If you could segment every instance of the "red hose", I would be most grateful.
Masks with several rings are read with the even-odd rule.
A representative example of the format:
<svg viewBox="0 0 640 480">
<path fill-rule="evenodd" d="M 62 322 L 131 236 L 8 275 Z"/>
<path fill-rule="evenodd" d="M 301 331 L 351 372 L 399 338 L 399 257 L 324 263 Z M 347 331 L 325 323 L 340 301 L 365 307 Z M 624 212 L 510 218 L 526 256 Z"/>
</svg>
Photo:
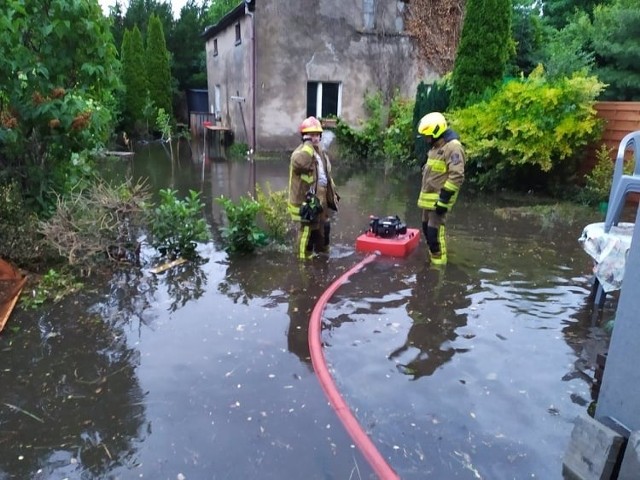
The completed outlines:
<svg viewBox="0 0 640 480">
<path fill-rule="evenodd" d="M 387 463 L 360 425 L 339 392 L 328 370 L 324 356 L 321 341 L 321 326 L 322 314 L 328 301 L 339 287 L 354 273 L 358 272 L 361 268 L 374 260 L 377 255 L 370 254 L 332 283 L 326 291 L 321 295 L 312 312 L 309 325 L 308 340 L 313 368 L 330 403 L 353 440 L 377 475 L 384 480 L 399 479 L 399 477 Z"/>
</svg>

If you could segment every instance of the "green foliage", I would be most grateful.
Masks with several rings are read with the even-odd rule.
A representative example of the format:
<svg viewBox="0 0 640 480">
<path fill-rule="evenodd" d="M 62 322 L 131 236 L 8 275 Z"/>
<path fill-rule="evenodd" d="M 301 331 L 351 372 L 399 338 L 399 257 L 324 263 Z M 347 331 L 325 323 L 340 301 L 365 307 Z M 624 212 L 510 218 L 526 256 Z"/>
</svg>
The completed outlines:
<svg viewBox="0 0 640 480">
<path fill-rule="evenodd" d="M 130 30 L 125 31 L 121 51 L 123 71 L 123 81 L 125 89 L 123 112 L 124 117 L 123 123 L 124 129 L 140 135 L 145 118 L 145 106 L 149 98 L 149 89 L 145 64 L 145 57 L 142 36 L 137 26 Z"/>
<path fill-rule="evenodd" d="M 290 218 L 287 207 L 288 203 L 288 197 L 287 190 L 272 191 L 269 185 L 267 185 L 267 193 L 263 192 L 261 188 L 257 184 L 256 189 L 256 194 L 257 200 L 260 206 L 259 214 L 265 227 L 266 232 L 269 238 L 278 243 L 284 243 L 289 232 Z"/>
<path fill-rule="evenodd" d="M 176 198 L 177 191 L 170 189 L 161 189 L 160 194 L 160 204 L 154 208 L 148 210 L 152 246 L 158 250 L 161 254 L 173 258 L 181 257 L 189 259 L 195 258 L 197 242 L 206 242 L 210 237 L 207 223 L 202 214 L 204 205 L 200 199 L 200 193 L 190 190 L 189 195 L 182 200 Z"/>
<path fill-rule="evenodd" d="M 603 143 L 596 153 L 596 163 L 592 171 L 586 174 L 584 178 L 585 182 L 584 188 L 579 191 L 578 200 L 588 205 L 597 205 L 608 200 L 610 194 L 612 182 L 614 174 L 615 164 L 611 157 L 611 150 Z M 634 169 L 634 162 L 625 159 L 623 165 L 623 174 L 631 174 Z"/>
<path fill-rule="evenodd" d="M 379 92 L 374 94 L 368 94 L 365 98 L 365 110 L 367 114 L 367 120 L 363 122 L 360 129 L 353 128 L 341 119 L 337 119 L 334 131 L 340 147 L 340 151 L 342 158 L 362 161 L 373 161 L 383 159 L 383 137 L 382 132 L 386 129 L 385 112 L 382 94 Z"/>
<path fill-rule="evenodd" d="M 224 16 L 238 6 L 239 2 L 238 0 L 213 0 L 207 14 L 208 23 L 214 25 Z"/>
<path fill-rule="evenodd" d="M 449 108 L 450 98 L 450 76 L 445 76 L 444 78 L 429 85 L 422 82 L 418 85 L 414 106 L 413 117 L 413 126 L 414 150 L 415 160 L 417 164 L 423 163 L 427 157 L 428 148 L 425 137 L 418 134 L 417 129 L 420 119 L 425 115 L 433 111 L 444 112 Z"/>
<path fill-rule="evenodd" d="M 162 109 L 170 116 L 172 116 L 172 104 L 171 73 L 169 63 L 169 53 L 166 46 L 166 42 L 162 24 L 158 16 L 152 15 L 149 20 L 147 32 L 146 65 L 146 74 L 148 83 L 149 97 L 153 102 L 157 109 Z"/>
<path fill-rule="evenodd" d="M 584 13 L 578 13 L 573 17 L 573 21 L 558 31 L 549 31 L 540 56 L 540 60 L 544 65 L 547 77 L 551 79 L 567 77 L 579 72 L 586 74 L 592 70 L 594 63 L 594 54 L 588 48 L 592 27 L 588 16 Z"/>
<path fill-rule="evenodd" d="M 200 72 L 206 72 L 206 61 L 201 34 L 208 24 L 206 16 L 206 2 L 202 5 L 196 4 L 195 0 L 189 0 L 183 7 L 180 13 L 180 17 L 176 22 L 171 36 L 174 40 L 167 43 L 172 54 L 172 72 L 177 81 L 179 89 L 184 90 L 190 88 L 207 88 L 206 76 Z"/>
<path fill-rule="evenodd" d="M 414 102 L 400 97 L 396 97 L 392 100 L 389 110 L 388 126 L 384 133 L 383 140 L 383 154 L 386 160 L 388 166 L 395 165 L 395 166 L 412 164 L 414 141 L 413 143 L 415 127 L 413 122 L 414 106 Z"/>
<path fill-rule="evenodd" d="M 225 249 L 230 253 L 238 253 L 242 254 L 251 253 L 258 247 L 266 244 L 266 235 L 257 225 L 257 216 L 261 209 L 261 205 L 258 201 L 244 196 L 240 197 L 237 203 L 226 197 L 222 196 L 215 199 L 224 207 L 227 220 L 227 226 L 221 228 L 223 238 L 225 241 Z"/>
<path fill-rule="evenodd" d="M 413 124 L 414 102 L 398 96 L 394 97 L 388 106 L 384 104 L 382 94 L 378 92 L 365 96 L 365 108 L 368 114 L 367 120 L 363 122 L 360 129 L 353 128 L 341 119 L 337 119 L 334 131 L 338 142 L 341 157 L 348 160 L 365 161 L 369 165 L 386 160 L 387 166 L 412 164 L 414 133 L 415 128 Z"/>
<path fill-rule="evenodd" d="M 595 78 L 576 75 L 570 78 L 548 81 L 540 67 L 525 79 L 511 81 L 504 84 L 491 99 L 454 112 L 449 112 L 449 119 L 453 127 L 461 136 L 469 157 L 467 165 L 470 179 L 483 189 L 509 188 L 528 189 L 541 187 L 536 182 L 548 187 L 551 172 L 574 166 L 572 161 L 585 145 L 600 134 L 600 126 L 593 104 L 604 85 Z"/>
<path fill-rule="evenodd" d="M 596 205 L 608 199 L 612 182 L 614 170 L 614 163 L 611 158 L 611 151 L 603 143 L 600 148 L 596 153 L 596 163 L 592 171 L 585 175 L 585 185 L 580 193 L 579 200 L 588 205 Z"/>
<path fill-rule="evenodd" d="M 249 147 L 246 143 L 239 142 L 231 144 L 226 150 L 226 154 L 230 160 L 246 160 L 248 155 Z"/>
<path fill-rule="evenodd" d="M 108 140 L 113 121 L 111 112 L 115 107 L 114 94 L 119 86 L 119 64 L 107 21 L 97 3 L 92 0 L 50 0 L 44 9 L 40 0 L 4 0 L 0 5 L 0 27 L 3 33 L 0 37 L 0 132 L 0 170 L 8 176 L 21 179 L 27 205 L 33 205 L 39 197 L 43 207 L 54 198 L 51 192 L 62 187 L 53 183 L 49 175 L 51 171 L 69 162 L 71 154 L 100 147 Z M 36 169 L 45 173 L 38 177 L 30 176 Z"/>
<path fill-rule="evenodd" d="M 24 308 L 29 309 L 37 309 L 48 303 L 56 303 L 69 294 L 79 291 L 84 286 L 71 273 L 49 269 L 41 278 L 32 291 L 32 294 L 24 293 L 19 298 L 20 305 Z"/>
<path fill-rule="evenodd" d="M 515 44 L 516 52 L 507 69 L 507 74 L 511 76 L 517 76 L 522 73 L 527 75 L 536 67 L 539 62 L 539 58 L 538 53 L 543 44 L 543 27 L 541 17 L 541 13 L 542 5 L 536 0 L 513 0 L 512 34 Z"/>
<path fill-rule="evenodd" d="M 511 36 L 511 23 L 512 7 L 511 0 L 467 0 L 465 8 L 466 12 L 453 72 L 451 101 L 453 106 L 460 107 L 467 105 L 501 80 L 506 70 L 507 62 L 514 52 L 514 45 Z"/>
<path fill-rule="evenodd" d="M 595 6 L 593 22 L 592 46 L 597 60 L 597 66 L 595 72 L 601 80 L 608 85 L 602 99 L 622 101 L 640 101 L 640 2 L 636 0 L 616 0 L 609 4 Z"/>
<path fill-rule="evenodd" d="M 165 112 L 163 108 L 159 108 L 157 114 L 156 123 L 160 131 L 162 136 L 162 140 L 166 140 L 170 141 L 172 136 L 172 130 L 171 119 L 169 115 Z"/>
<path fill-rule="evenodd" d="M 547 23 L 555 28 L 559 29 L 563 28 L 572 21 L 573 17 L 576 12 L 580 12 L 590 14 L 592 13 L 595 5 L 602 3 L 602 0 L 544 0 L 543 20 Z"/>
<path fill-rule="evenodd" d="M 7 184 L 0 185 L 0 258 L 11 261 L 20 266 L 34 268 L 45 253 L 38 230 L 37 217 L 26 208 L 17 183 L 13 181 Z"/>
</svg>

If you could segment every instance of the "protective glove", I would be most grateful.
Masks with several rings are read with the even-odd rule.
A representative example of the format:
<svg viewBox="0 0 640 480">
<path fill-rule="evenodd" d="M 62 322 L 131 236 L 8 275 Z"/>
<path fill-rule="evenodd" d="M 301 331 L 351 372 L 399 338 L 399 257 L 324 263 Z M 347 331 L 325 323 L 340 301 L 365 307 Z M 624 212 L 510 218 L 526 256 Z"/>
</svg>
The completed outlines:
<svg viewBox="0 0 640 480">
<path fill-rule="evenodd" d="M 443 215 L 448 212 L 449 204 L 451 199 L 454 194 L 455 193 L 442 187 L 440 192 L 438 201 L 435 204 L 435 211 L 437 215 Z"/>
<path fill-rule="evenodd" d="M 435 203 L 435 210 L 436 214 L 441 216 L 448 212 L 448 207 L 445 205 L 441 204 L 441 202 L 439 201 Z"/>
</svg>

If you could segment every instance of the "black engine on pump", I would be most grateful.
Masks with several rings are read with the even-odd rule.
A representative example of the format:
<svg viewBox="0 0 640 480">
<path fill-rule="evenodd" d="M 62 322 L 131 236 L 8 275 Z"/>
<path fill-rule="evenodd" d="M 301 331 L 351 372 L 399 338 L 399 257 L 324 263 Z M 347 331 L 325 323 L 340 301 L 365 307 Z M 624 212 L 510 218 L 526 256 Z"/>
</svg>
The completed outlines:
<svg viewBox="0 0 640 480">
<path fill-rule="evenodd" d="M 401 235 L 406 234 L 407 228 L 397 215 L 393 216 L 388 216 L 381 219 L 375 216 L 370 216 L 369 231 L 373 234 L 382 238 L 392 238 Z"/>
</svg>

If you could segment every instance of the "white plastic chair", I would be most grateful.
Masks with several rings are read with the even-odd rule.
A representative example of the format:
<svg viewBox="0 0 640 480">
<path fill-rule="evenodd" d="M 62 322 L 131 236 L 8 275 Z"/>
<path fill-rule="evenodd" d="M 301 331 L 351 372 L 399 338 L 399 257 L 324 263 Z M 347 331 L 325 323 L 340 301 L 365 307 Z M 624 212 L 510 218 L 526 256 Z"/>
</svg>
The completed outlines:
<svg viewBox="0 0 640 480">
<path fill-rule="evenodd" d="M 640 130 L 627 134 L 621 141 L 619 145 L 616 159 L 606 215 L 604 230 L 606 234 L 610 231 L 612 226 L 617 225 L 626 201 L 627 194 L 634 192 L 640 193 Z M 596 305 L 603 306 L 606 295 L 598 280 L 594 276 L 592 291 L 592 297 Z M 630 149 L 633 151 L 634 159 L 634 169 L 632 174 L 623 174 L 625 152 Z"/>
</svg>

